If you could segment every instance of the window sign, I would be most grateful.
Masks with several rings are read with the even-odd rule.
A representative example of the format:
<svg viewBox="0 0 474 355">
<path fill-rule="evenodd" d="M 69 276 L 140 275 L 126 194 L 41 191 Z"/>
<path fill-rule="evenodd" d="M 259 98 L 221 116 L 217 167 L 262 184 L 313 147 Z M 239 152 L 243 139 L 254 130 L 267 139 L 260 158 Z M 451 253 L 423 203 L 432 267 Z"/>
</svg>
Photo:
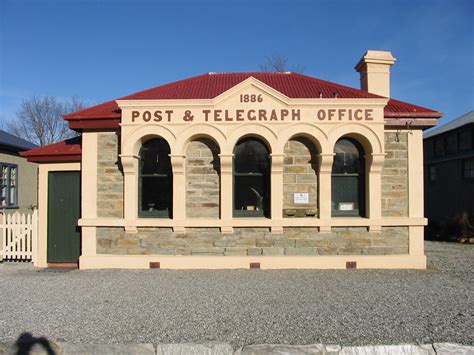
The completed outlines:
<svg viewBox="0 0 474 355">
<path fill-rule="evenodd" d="M 339 202 L 338 205 L 338 210 L 343 211 L 353 211 L 354 209 L 354 203 L 352 202 Z"/>
<path fill-rule="evenodd" d="M 309 193 L 294 193 L 294 203 L 297 204 L 308 204 L 309 202 Z"/>
</svg>

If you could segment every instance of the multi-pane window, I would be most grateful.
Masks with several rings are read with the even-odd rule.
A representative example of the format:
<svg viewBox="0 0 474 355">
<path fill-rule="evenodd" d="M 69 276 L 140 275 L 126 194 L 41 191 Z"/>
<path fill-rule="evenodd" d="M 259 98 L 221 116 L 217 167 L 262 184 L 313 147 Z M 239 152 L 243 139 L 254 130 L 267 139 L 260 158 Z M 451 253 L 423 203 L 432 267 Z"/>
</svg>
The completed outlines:
<svg viewBox="0 0 474 355">
<path fill-rule="evenodd" d="M 170 148 L 167 142 L 163 139 L 153 139 L 144 143 L 140 151 L 139 182 L 139 217 L 156 217 L 171 218 L 172 214 L 172 174 L 171 161 L 169 156 L 170 152 Z"/>
<path fill-rule="evenodd" d="M 471 149 L 472 147 L 472 133 L 470 128 L 467 128 L 459 133 L 459 145 L 460 151 L 466 151 Z"/>
<path fill-rule="evenodd" d="M 256 217 L 261 216 L 270 217 L 270 164 L 269 151 L 266 145 L 261 141 L 255 138 L 244 138 L 237 143 L 234 150 L 234 167 L 233 171 L 234 187 L 234 216 L 239 217 L 245 216 L 252 217 Z"/>
<path fill-rule="evenodd" d="M 445 150 L 444 137 L 437 137 L 434 142 L 434 152 L 435 157 L 441 157 L 445 156 Z"/>
<path fill-rule="evenodd" d="M 18 169 L 17 165 L 10 164 L 4 163 L 0 163 L 0 208 L 18 207 Z"/>
<path fill-rule="evenodd" d="M 429 169 L 429 178 L 430 182 L 435 182 L 437 178 L 437 170 L 436 166 L 430 166 Z"/>
<path fill-rule="evenodd" d="M 332 216 L 364 216 L 365 212 L 365 169 L 364 154 L 362 146 L 355 140 L 348 138 L 342 138 L 336 144 L 334 150 L 335 154 L 332 171 Z"/>
<path fill-rule="evenodd" d="M 474 179 L 474 159 L 468 159 L 463 161 L 463 178 L 468 179 Z"/>
<path fill-rule="evenodd" d="M 451 134 L 446 137 L 446 154 L 450 155 L 452 154 L 456 154 L 458 150 L 458 146 L 457 135 L 455 134 Z"/>
</svg>

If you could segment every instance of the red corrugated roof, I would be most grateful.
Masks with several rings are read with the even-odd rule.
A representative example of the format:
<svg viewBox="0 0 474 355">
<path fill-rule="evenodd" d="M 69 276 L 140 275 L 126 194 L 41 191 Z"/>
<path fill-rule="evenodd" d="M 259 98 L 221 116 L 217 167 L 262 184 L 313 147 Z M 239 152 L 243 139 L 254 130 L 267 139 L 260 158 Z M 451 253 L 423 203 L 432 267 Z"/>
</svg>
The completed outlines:
<svg viewBox="0 0 474 355">
<path fill-rule="evenodd" d="M 248 78 L 253 77 L 291 98 L 329 98 L 333 98 L 336 93 L 338 98 L 379 98 L 380 96 L 356 89 L 296 73 L 276 73 L 257 72 L 253 73 L 209 73 L 160 86 L 119 98 L 121 100 L 186 99 L 212 99 Z M 441 117 L 441 113 L 425 108 L 396 100 L 391 99 L 385 109 L 385 117 L 427 117 L 434 118 Z M 71 114 L 65 115 L 65 119 L 70 120 L 120 118 L 120 110 L 115 101 L 115 99 Z"/>
<path fill-rule="evenodd" d="M 393 99 L 390 99 L 388 103 L 384 109 L 384 116 L 392 118 L 393 117 L 409 117 L 418 118 L 416 117 L 425 118 L 440 118 L 442 115 L 442 113 L 416 105 Z"/>
<path fill-rule="evenodd" d="M 81 161 L 81 136 L 66 140 L 37 148 L 20 153 L 22 156 L 26 157 L 28 161 L 37 162 L 70 162 Z"/>
</svg>

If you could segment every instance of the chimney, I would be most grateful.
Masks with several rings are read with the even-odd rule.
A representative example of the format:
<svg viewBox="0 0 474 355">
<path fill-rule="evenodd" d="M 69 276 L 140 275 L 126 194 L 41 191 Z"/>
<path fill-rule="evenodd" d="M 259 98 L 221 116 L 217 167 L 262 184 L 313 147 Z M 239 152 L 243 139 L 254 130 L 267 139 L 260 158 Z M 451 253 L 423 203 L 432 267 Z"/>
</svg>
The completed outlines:
<svg viewBox="0 0 474 355">
<path fill-rule="evenodd" d="M 390 97 L 390 68 L 396 60 L 389 51 L 368 50 L 355 67 L 355 70 L 360 73 L 360 81 L 362 90 L 385 97 Z"/>
</svg>

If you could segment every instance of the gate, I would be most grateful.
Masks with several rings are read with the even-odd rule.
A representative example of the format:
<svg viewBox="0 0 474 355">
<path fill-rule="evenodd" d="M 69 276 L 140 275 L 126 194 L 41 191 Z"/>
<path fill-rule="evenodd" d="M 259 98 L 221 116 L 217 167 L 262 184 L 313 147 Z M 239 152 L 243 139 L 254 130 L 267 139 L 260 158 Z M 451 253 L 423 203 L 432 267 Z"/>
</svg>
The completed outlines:
<svg viewBox="0 0 474 355">
<path fill-rule="evenodd" d="M 35 208 L 32 213 L 22 213 L 16 212 L 12 214 L 6 214 L 4 210 L 0 217 L 0 226 L 2 243 L 0 251 L 3 255 L 3 260 L 30 260 L 35 263 L 36 259 L 38 222 L 38 212 Z"/>
</svg>

